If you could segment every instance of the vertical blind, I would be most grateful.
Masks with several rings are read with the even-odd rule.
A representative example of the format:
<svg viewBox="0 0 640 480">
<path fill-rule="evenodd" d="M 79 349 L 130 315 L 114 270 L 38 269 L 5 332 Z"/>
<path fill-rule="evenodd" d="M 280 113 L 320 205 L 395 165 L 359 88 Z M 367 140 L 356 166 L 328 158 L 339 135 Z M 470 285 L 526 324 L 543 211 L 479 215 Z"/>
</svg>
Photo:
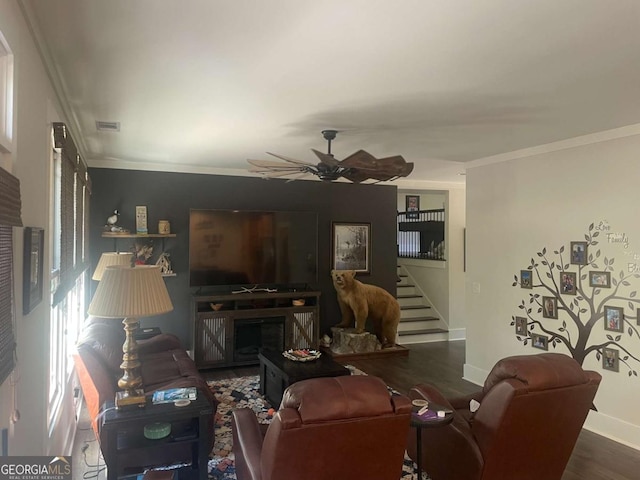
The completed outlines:
<svg viewBox="0 0 640 480">
<path fill-rule="evenodd" d="M 53 126 L 54 148 L 59 149 L 61 156 L 61 171 L 60 212 L 61 218 L 59 284 L 53 296 L 53 306 L 57 305 L 73 287 L 78 276 L 82 274 L 88 267 L 88 232 L 84 226 L 88 224 L 89 207 L 90 181 L 85 163 L 79 155 L 75 144 L 64 123 L 55 122 Z"/>
<path fill-rule="evenodd" d="M 0 168 L 0 385 L 5 380 L 14 368 L 15 352 L 16 343 L 13 331 L 14 304 L 13 279 L 13 226 L 22 226 L 21 217 L 21 201 L 19 180 L 4 169 Z"/>
</svg>

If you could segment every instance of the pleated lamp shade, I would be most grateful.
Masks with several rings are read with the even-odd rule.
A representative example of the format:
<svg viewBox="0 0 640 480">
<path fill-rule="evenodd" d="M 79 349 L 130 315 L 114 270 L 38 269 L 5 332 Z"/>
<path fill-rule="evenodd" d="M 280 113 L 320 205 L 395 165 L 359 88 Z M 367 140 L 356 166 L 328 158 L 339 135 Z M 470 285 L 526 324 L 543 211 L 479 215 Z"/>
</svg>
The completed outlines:
<svg viewBox="0 0 640 480">
<path fill-rule="evenodd" d="M 133 253 L 129 252 L 104 252 L 101 256 L 92 277 L 93 280 L 99 281 L 101 280 L 105 270 L 109 266 L 119 265 L 126 266 L 131 266 L 133 263 Z"/>
<path fill-rule="evenodd" d="M 134 267 L 125 266 L 111 266 L 106 268 L 88 310 L 88 314 L 99 317 L 108 318 L 137 318 L 157 315 L 172 311 L 173 307 L 159 266 L 151 265 L 144 265 Z"/>
</svg>

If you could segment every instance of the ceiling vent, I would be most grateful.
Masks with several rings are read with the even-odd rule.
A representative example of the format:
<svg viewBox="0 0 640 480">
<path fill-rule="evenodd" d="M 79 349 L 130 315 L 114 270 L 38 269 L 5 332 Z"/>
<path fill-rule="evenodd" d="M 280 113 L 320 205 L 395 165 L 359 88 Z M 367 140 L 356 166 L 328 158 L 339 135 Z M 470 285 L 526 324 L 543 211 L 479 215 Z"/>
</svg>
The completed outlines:
<svg viewBox="0 0 640 480">
<path fill-rule="evenodd" d="M 118 122 L 96 121 L 96 127 L 98 131 L 102 131 L 119 132 L 120 130 L 120 122 L 119 122 Z"/>
</svg>

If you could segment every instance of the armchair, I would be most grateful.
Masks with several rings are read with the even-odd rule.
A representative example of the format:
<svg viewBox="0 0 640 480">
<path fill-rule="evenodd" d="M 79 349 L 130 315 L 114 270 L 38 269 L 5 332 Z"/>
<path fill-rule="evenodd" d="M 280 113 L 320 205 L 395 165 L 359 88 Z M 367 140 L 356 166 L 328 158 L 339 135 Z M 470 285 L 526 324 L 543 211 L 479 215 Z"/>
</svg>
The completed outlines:
<svg viewBox="0 0 640 480">
<path fill-rule="evenodd" d="M 317 378 L 297 382 L 286 389 L 279 410 L 263 435 L 252 409 L 238 409 L 233 412 L 233 446 L 238 480 L 327 480 L 350 480 L 356 478 L 383 480 L 398 480 L 401 475 L 406 439 L 410 423 L 411 404 L 406 396 L 391 396 L 384 382 L 375 376 L 353 376 Z"/>
<path fill-rule="evenodd" d="M 568 461 L 599 386 L 601 376 L 596 372 L 584 371 L 576 361 L 569 356 L 553 353 L 545 353 L 540 355 L 512 356 L 499 361 L 490 372 L 481 391 L 461 398 L 447 399 L 431 385 L 418 385 L 408 393 L 412 399 L 421 398 L 454 410 L 454 421 L 443 428 L 422 430 L 422 464 L 432 480 L 507 480 L 560 479 Z M 415 435 L 409 434 L 407 451 L 412 460 L 417 458 Z M 481 404 L 475 413 L 470 412 L 471 398 Z"/>
</svg>

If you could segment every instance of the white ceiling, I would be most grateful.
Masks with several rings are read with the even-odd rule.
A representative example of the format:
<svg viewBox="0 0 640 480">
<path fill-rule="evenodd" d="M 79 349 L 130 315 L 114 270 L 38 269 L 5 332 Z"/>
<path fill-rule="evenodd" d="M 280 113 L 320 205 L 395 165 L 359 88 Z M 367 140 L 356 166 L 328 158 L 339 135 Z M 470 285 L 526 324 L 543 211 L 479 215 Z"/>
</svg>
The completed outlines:
<svg viewBox="0 0 640 480">
<path fill-rule="evenodd" d="M 316 163 L 310 148 L 327 151 L 320 131 L 329 128 L 341 130 L 331 149 L 340 160 L 360 147 L 379 157 L 400 154 L 416 165 L 410 179 L 463 182 L 464 162 L 640 122 L 640 1 L 636 0 L 232 0 L 21 0 L 35 31 L 39 33 L 68 110 L 82 138 L 89 165 L 244 173 L 248 158 L 269 158 L 264 152 L 269 151 Z M 95 120 L 121 122 L 120 133 L 96 132 Z"/>
</svg>

